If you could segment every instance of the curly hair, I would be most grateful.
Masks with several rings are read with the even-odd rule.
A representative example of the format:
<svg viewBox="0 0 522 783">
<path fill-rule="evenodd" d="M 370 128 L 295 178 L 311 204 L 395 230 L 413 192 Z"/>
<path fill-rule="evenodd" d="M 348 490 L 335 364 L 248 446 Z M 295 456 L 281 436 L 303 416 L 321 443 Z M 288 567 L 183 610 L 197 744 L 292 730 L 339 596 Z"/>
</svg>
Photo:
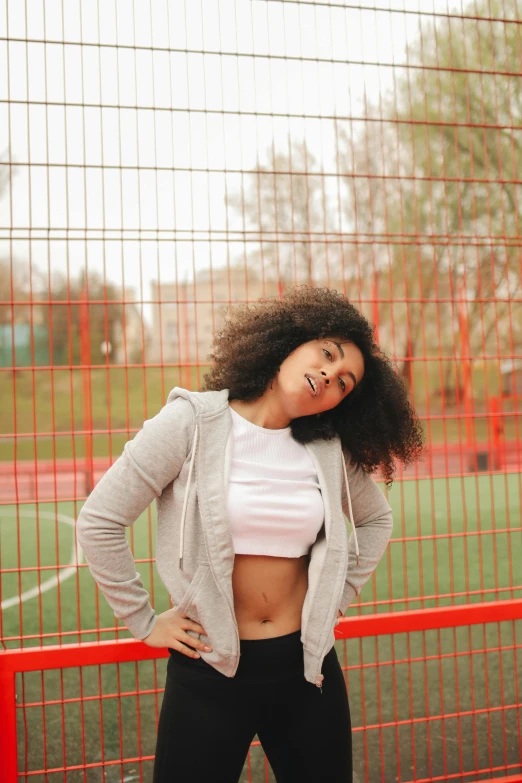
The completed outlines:
<svg viewBox="0 0 522 783">
<path fill-rule="evenodd" d="M 369 473 L 381 467 L 387 486 L 392 485 L 396 458 L 406 466 L 420 455 L 424 444 L 423 430 L 408 397 L 408 390 L 388 358 L 374 341 L 374 329 L 360 312 L 339 291 L 302 285 L 286 291 L 281 300 L 275 297 L 261 298 L 254 304 L 240 304 L 228 308 L 224 327 L 214 334 L 212 350 L 208 357 L 215 364 L 204 377 L 205 384 L 201 391 L 229 389 L 229 400 L 254 401 L 262 396 L 284 360 L 303 343 L 329 336 L 336 336 L 351 340 L 363 354 L 365 369 L 362 380 L 348 396 L 334 408 L 317 415 L 304 416 L 291 421 L 291 432 L 295 440 L 303 444 L 319 439 L 329 440 L 338 435 L 343 448 L 349 451 L 352 464 L 358 464 Z"/>
</svg>

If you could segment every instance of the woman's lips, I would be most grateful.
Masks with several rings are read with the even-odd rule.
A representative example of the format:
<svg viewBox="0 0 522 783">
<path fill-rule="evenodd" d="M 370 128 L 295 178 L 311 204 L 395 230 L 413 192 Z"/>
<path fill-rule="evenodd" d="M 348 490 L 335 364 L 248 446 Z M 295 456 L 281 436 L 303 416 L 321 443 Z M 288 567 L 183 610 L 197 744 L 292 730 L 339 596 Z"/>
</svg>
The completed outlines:
<svg viewBox="0 0 522 783">
<path fill-rule="evenodd" d="M 311 397 L 316 398 L 320 396 L 322 392 L 324 384 L 318 377 L 311 374 L 306 374 L 304 377 L 304 382 L 308 388 Z M 315 385 L 315 392 L 309 380 L 310 377 L 313 380 Z"/>
</svg>

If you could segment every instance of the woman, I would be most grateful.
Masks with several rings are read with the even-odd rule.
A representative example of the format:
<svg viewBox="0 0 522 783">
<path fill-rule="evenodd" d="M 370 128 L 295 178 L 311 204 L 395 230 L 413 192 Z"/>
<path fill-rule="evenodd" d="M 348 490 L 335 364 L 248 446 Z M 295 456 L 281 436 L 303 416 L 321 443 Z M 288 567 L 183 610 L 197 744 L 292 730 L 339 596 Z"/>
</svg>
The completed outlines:
<svg viewBox="0 0 522 783">
<path fill-rule="evenodd" d="M 300 285 L 278 300 L 272 299 L 232 309 L 222 331 L 216 335 L 205 391 L 195 392 L 175 387 L 161 411 L 147 422 L 91 493 L 78 519 L 78 537 L 94 577 L 113 610 L 136 638 L 153 647 L 168 647 L 170 653 L 156 749 L 154 782 L 231 783 L 239 779 L 252 738 L 257 734 L 279 783 L 352 781 L 351 723 L 345 683 L 334 646 L 334 627 L 374 571 L 388 544 L 392 527 L 391 508 L 369 473 L 380 466 L 390 486 L 396 458 L 407 464 L 422 451 L 422 432 L 401 380 L 373 340 L 373 330 L 364 317 L 339 292 Z M 158 571 L 173 601 L 173 608 L 156 616 L 138 575 L 124 532 L 156 497 L 158 511 L 156 558 Z M 352 535 L 348 538 L 344 513 L 351 523 Z"/>
</svg>

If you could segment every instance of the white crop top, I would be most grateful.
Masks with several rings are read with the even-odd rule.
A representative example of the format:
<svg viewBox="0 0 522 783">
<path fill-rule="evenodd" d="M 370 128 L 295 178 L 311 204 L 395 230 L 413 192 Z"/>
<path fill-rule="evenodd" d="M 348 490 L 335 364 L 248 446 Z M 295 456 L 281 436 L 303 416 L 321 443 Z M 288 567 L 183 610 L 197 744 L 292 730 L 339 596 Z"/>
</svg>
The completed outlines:
<svg viewBox="0 0 522 783">
<path fill-rule="evenodd" d="M 251 423 L 230 407 L 233 423 L 231 464 L 226 509 L 235 553 L 265 555 L 283 557 L 298 557 L 307 554 L 324 522 L 324 506 L 317 473 L 313 462 L 305 446 L 295 441 L 291 434 L 291 427 L 280 429 L 267 429 Z"/>
</svg>

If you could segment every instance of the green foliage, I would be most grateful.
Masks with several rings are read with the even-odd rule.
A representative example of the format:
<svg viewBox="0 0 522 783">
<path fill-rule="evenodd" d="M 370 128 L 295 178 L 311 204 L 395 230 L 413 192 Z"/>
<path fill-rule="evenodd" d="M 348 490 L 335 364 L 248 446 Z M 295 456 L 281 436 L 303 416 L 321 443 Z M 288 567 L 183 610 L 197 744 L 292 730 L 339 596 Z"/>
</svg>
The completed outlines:
<svg viewBox="0 0 522 783">
<path fill-rule="evenodd" d="M 20 460 L 41 459 L 82 457 L 84 453 L 84 436 L 59 434 L 84 430 L 84 371 L 79 369 L 69 370 L 62 369 L 53 371 L 40 370 L 34 373 L 29 370 L 17 372 L 15 378 L 7 378 L 7 373 L 0 373 L 0 431 L 6 433 L 15 431 L 19 434 L 35 432 L 35 437 L 18 437 L 16 447 L 16 458 Z M 155 415 L 165 403 L 169 391 L 175 386 L 198 390 L 209 367 L 203 365 L 189 368 L 141 368 L 111 367 L 87 371 L 89 380 L 93 429 L 101 432 L 93 437 L 93 456 L 120 455 L 124 445 L 142 425 L 144 420 Z M 3 438 L 0 442 L 0 461 L 11 461 L 15 458 L 14 443 Z M 42 433 L 55 432 L 53 436 L 43 436 Z"/>
<path fill-rule="evenodd" d="M 419 18 L 418 35 L 408 45 L 403 64 L 394 67 L 394 89 L 365 97 L 364 117 L 333 120 L 336 143 L 330 160 L 317 161 L 305 143 L 290 137 L 282 150 L 267 149 L 266 162 L 244 176 L 240 189 L 227 202 L 244 227 L 275 234 L 278 243 L 268 241 L 253 251 L 252 260 L 289 282 L 301 282 L 317 275 L 343 278 L 350 299 L 371 301 L 375 282 L 379 304 L 381 345 L 390 354 L 408 359 L 422 355 L 444 357 L 441 387 L 458 386 L 452 355 L 495 356 L 517 352 L 522 344 L 522 312 L 514 300 L 520 297 L 520 247 L 522 190 L 519 173 L 522 169 L 522 92 L 520 88 L 520 9 L 517 0 L 480 0 L 460 9 L 455 16 L 425 14 Z M 459 301 L 462 296 L 469 324 L 469 345 L 460 330 Z M 325 244 L 326 232 L 343 231 L 347 242 Z M 340 172 L 337 184 L 322 174 L 323 167 Z M 372 308 L 364 302 L 360 309 L 372 320 Z"/>
<path fill-rule="evenodd" d="M 462 353 L 456 299 L 466 297 L 471 355 L 510 353 L 522 341 L 522 318 L 510 300 L 520 295 L 520 237 L 522 192 L 517 174 L 522 166 L 522 100 L 519 84 L 520 60 L 520 37 L 517 24 L 487 21 L 489 17 L 517 19 L 516 2 L 481 2 L 470 4 L 470 19 L 465 19 L 466 9 L 456 17 L 426 16 L 420 23 L 418 38 L 406 49 L 406 68 L 397 68 L 394 92 L 379 98 L 379 104 L 367 102 L 367 119 L 352 138 L 343 126 L 339 130 L 345 158 L 355 162 L 347 171 L 345 208 L 348 215 L 357 205 L 358 230 L 384 237 L 380 248 L 362 249 L 362 264 L 373 262 L 380 272 L 379 294 L 396 300 L 381 309 L 381 322 L 393 324 L 399 336 L 407 330 L 413 341 L 413 353 Z"/>
<path fill-rule="evenodd" d="M 105 364 L 106 358 L 101 349 L 102 343 L 107 341 L 115 346 L 116 331 L 121 324 L 123 317 L 123 305 L 112 301 L 121 298 L 114 285 L 105 281 L 95 273 L 90 273 L 88 279 L 83 274 L 77 279 L 61 279 L 49 295 L 49 304 L 41 306 L 42 319 L 49 329 L 57 364 Z M 83 361 L 81 349 L 81 337 L 82 329 L 88 329 L 89 337 L 89 361 Z M 88 302 L 83 321 L 80 300 Z"/>
</svg>

